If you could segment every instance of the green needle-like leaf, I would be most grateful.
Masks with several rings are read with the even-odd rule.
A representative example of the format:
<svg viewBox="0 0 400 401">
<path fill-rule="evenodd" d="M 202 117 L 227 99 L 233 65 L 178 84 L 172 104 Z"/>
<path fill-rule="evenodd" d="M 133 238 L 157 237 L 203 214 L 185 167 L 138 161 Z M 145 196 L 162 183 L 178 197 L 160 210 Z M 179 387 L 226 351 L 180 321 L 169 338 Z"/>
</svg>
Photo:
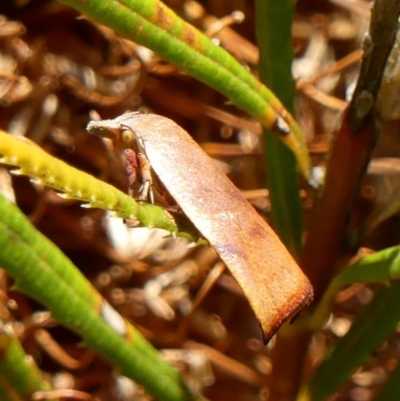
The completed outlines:
<svg viewBox="0 0 400 401">
<path fill-rule="evenodd" d="M 50 390 L 50 385 L 42 379 L 40 371 L 32 358 L 26 355 L 21 345 L 9 329 L 3 326 L 0 330 L 0 400 L 22 399 L 21 400 L 31 399 L 33 393 L 37 391 L 46 391 Z M 49 399 L 49 401 L 54 401 L 54 399 Z"/>
<path fill-rule="evenodd" d="M 133 219 L 139 221 L 141 225 L 153 228 L 163 228 L 175 234 L 178 229 L 171 215 L 162 208 L 143 202 L 137 202 L 132 198 L 108 184 L 74 168 L 48 154 L 38 146 L 21 138 L 9 135 L 0 130 L 0 157 L 0 162 L 17 166 L 21 168 L 13 173 L 18 174 L 25 174 L 35 178 L 37 182 L 63 192 L 65 198 L 75 199 L 90 203 L 87 207 L 95 207 L 116 212 L 118 217 Z"/>
<path fill-rule="evenodd" d="M 388 380 L 383 386 L 381 390 L 377 396 L 373 398 L 373 401 L 398 401 L 400 398 L 400 388 L 399 384 L 400 380 L 400 365 L 398 364 L 396 369 L 392 373 Z"/>
<path fill-rule="evenodd" d="M 394 246 L 364 257 L 362 259 L 345 269 L 333 279 L 332 284 L 338 288 L 347 285 L 360 282 L 371 283 L 378 283 L 389 284 L 389 280 L 395 280 L 400 279 L 400 246 Z"/>
<path fill-rule="evenodd" d="M 303 390 L 299 400 L 304 401 L 320 401 L 324 400 L 336 390 L 345 381 L 349 379 L 352 371 L 366 361 L 379 346 L 389 335 L 395 331 L 400 319 L 400 281 L 393 281 L 391 288 L 383 288 L 376 294 L 374 299 L 362 314 L 353 324 L 348 333 L 338 341 L 317 371 L 308 387 Z"/>
<path fill-rule="evenodd" d="M 149 48 L 160 54 L 167 60 L 179 66 L 196 78 L 221 92 L 265 126 L 274 129 L 278 134 L 280 138 L 296 155 L 300 171 L 308 180 L 310 173 L 310 162 L 303 136 L 296 122 L 273 93 L 258 81 L 228 53 L 217 45 L 195 28 L 181 19 L 161 2 L 157 0 L 115 0 L 111 1 L 95 0 L 59 0 L 79 10 L 87 16 L 110 27 L 123 36 Z"/>
<path fill-rule="evenodd" d="M 293 112 L 294 108 L 295 86 L 291 71 L 293 52 L 291 45 L 291 31 L 294 3 L 290 0 L 283 0 L 278 2 L 273 0 L 256 0 L 256 28 L 258 43 L 260 51 L 260 76 L 263 82 L 271 88 L 274 92 L 284 103 L 287 109 Z M 295 159 L 292 154 L 269 130 L 265 130 L 265 138 L 264 147 L 272 209 L 272 217 L 275 229 L 282 240 L 295 257 L 299 257 L 301 252 L 301 240 L 302 232 L 301 209 Z"/>
<path fill-rule="evenodd" d="M 365 257 L 356 263 L 348 267 L 338 274 L 331 282 L 312 317 L 311 318 L 311 326 L 318 330 L 322 326 L 329 315 L 333 299 L 340 289 L 347 285 L 358 283 L 376 283 L 389 284 L 391 280 L 396 280 L 400 278 L 400 246 L 394 246 Z"/>
<path fill-rule="evenodd" d="M 400 305 L 398 301 L 400 293 L 400 246 L 395 246 L 365 257 L 358 262 L 350 266 L 340 273 L 332 282 L 325 294 L 312 318 L 312 326 L 317 330 L 328 316 L 332 299 L 339 289 L 346 285 L 361 282 L 390 284 L 389 288 L 384 288 L 377 293 L 373 301 L 355 322 L 348 333 L 336 343 L 333 349 L 319 368 L 312 380 L 308 388 L 303 390 L 301 401 L 311 400 L 316 401 L 324 399 L 341 385 L 345 380 L 349 379 L 352 370 L 365 362 L 372 353 L 397 327 L 400 317 Z"/>
<path fill-rule="evenodd" d="M 79 333 L 87 344 L 107 358 L 120 368 L 122 374 L 140 383 L 152 394 L 161 400 L 174 401 L 184 401 L 194 399 L 177 372 L 159 357 L 149 343 L 104 300 L 71 262 L 62 254 L 60 250 L 32 226 L 18 208 L 0 196 L 0 261 L 0 265 L 15 278 L 17 289 L 32 297 L 50 309 L 54 318 Z"/>
</svg>

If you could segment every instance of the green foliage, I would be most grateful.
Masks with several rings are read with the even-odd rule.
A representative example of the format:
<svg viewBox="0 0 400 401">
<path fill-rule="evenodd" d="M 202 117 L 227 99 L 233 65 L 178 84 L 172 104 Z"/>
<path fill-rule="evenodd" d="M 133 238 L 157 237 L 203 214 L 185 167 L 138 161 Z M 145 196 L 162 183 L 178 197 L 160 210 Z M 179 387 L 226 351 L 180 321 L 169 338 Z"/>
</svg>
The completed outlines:
<svg viewBox="0 0 400 401">
<path fill-rule="evenodd" d="M 382 289 L 375 295 L 374 299 L 356 319 L 348 333 L 338 341 L 330 351 L 314 376 L 308 388 L 304 391 L 302 401 L 307 399 L 315 401 L 323 400 L 335 391 L 343 382 L 349 378 L 352 371 L 366 361 L 386 338 L 395 331 L 400 319 L 400 305 L 398 301 L 400 294 L 400 282 L 396 280 L 400 279 L 400 246 L 395 246 L 365 257 L 358 262 L 348 267 L 333 280 L 313 317 L 315 328 L 326 319 L 330 309 L 330 302 L 334 296 L 343 286 L 355 283 L 379 283 L 390 284 L 390 286 Z"/>
<path fill-rule="evenodd" d="M 121 35 L 138 43 L 148 47 L 161 55 L 167 60 L 179 66 L 201 81 L 206 83 L 228 97 L 232 101 L 251 115 L 267 128 L 275 128 L 284 142 L 295 153 L 301 173 L 308 179 L 310 174 L 310 162 L 303 135 L 294 119 L 284 108 L 279 100 L 268 88 L 264 86 L 249 72 L 227 52 L 215 44 L 207 37 L 199 31 L 181 19 L 161 2 L 156 0 L 149 0 L 145 2 L 138 0 L 123 0 L 108 2 L 101 0 L 89 0 L 84 2 L 77 0 L 60 0 L 79 10 L 88 17 L 112 28 Z M 290 133 L 285 129 L 280 129 L 284 125 L 289 127 Z"/>
<path fill-rule="evenodd" d="M 391 334 L 395 331 L 400 319 L 400 304 L 398 301 L 400 294 L 400 282 L 394 281 L 390 288 L 384 288 L 376 294 L 374 299 L 362 314 L 356 320 L 347 334 L 338 341 L 328 355 L 314 376 L 307 391 L 309 394 L 309 399 L 315 401 L 323 400 L 330 395 L 346 380 L 348 380 L 353 370 L 368 360 L 383 341 Z"/>
<path fill-rule="evenodd" d="M 0 399 L 5 401 L 30 399 L 35 391 L 45 391 L 50 389 L 50 384 L 42 379 L 40 371 L 32 358 L 26 355 L 20 343 L 8 327 L 2 327 L 0 330 L 0 353 L 2 357 L 0 361 Z M 54 399 L 49 399 L 49 401 L 54 401 Z"/>
<path fill-rule="evenodd" d="M 157 353 L 138 331 L 120 316 L 97 292 L 66 256 L 53 244 L 30 224 L 18 208 L 0 196 L 0 208 L 3 212 L 0 217 L 0 264 L 16 281 L 16 288 L 35 299 L 50 309 L 54 318 L 79 333 L 88 345 L 106 357 L 121 369 L 121 374 L 133 379 L 145 386 L 149 392 L 160 399 L 173 401 L 193 399 L 177 373 L 159 357 Z"/>
<path fill-rule="evenodd" d="M 0 131 L 0 149 L 1 161 L 6 164 L 17 165 L 21 169 L 14 171 L 14 174 L 25 174 L 35 178 L 37 182 L 63 192 L 65 198 L 81 200 L 88 203 L 85 207 L 95 207 L 111 211 L 115 211 L 118 217 L 134 219 L 144 226 L 154 228 L 163 228 L 175 234 L 178 229 L 172 216 L 163 209 L 145 202 L 137 202 L 131 197 L 111 186 L 89 175 L 74 168 L 44 152 L 41 148 L 33 143 L 12 136 Z"/>
<path fill-rule="evenodd" d="M 256 30 L 260 54 L 260 61 L 259 70 L 261 80 L 280 98 L 287 109 L 293 113 L 294 105 L 295 87 L 291 72 L 291 64 L 293 56 L 293 51 L 291 47 L 291 31 L 293 16 L 293 2 L 289 0 L 277 2 L 265 0 L 256 0 Z M 265 161 L 272 208 L 271 213 L 275 229 L 282 240 L 295 257 L 300 257 L 302 246 L 302 234 L 301 207 L 299 193 L 300 188 L 297 181 L 296 162 L 292 154 L 273 134 L 270 130 L 264 129 L 264 145 Z"/>
</svg>

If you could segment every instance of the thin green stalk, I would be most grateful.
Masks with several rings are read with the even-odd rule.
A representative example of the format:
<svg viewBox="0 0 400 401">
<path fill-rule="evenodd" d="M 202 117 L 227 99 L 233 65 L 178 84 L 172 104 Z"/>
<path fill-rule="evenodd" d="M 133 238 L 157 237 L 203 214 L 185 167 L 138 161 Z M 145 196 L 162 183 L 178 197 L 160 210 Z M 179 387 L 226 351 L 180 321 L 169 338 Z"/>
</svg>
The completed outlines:
<svg viewBox="0 0 400 401">
<path fill-rule="evenodd" d="M 260 51 L 260 62 L 259 69 L 261 79 L 283 102 L 285 106 L 290 112 L 294 111 L 295 86 L 291 71 L 291 66 L 293 58 L 293 51 L 291 45 L 291 30 L 294 10 L 292 1 L 256 0 L 256 27 L 257 39 Z M 272 220 L 278 235 L 295 257 L 300 257 L 302 245 L 302 215 L 296 169 L 296 162 L 292 154 L 269 130 L 265 130 L 265 135 L 264 147 L 268 181 L 270 191 L 272 210 Z"/>
<path fill-rule="evenodd" d="M 291 71 L 293 52 L 291 45 L 291 31 L 293 18 L 294 4 L 292 0 L 256 0 L 256 28 L 257 40 L 260 51 L 260 63 L 259 67 L 261 80 L 282 100 L 285 106 L 290 112 L 294 111 L 295 86 Z M 273 135 L 271 131 L 265 130 L 265 138 L 264 147 L 268 186 L 270 191 L 272 218 L 277 233 L 296 259 L 300 257 L 302 249 L 302 213 L 299 192 L 298 178 L 296 172 L 296 162 L 291 152 Z M 271 379 L 270 397 L 276 401 L 294 400 L 301 386 L 303 365 L 310 336 L 310 332 L 301 332 L 300 319 L 293 326 L 287 327 L 277 338 L 277 342 L 272 355 L 274 362 L 274 367 Z"/>
</svg>

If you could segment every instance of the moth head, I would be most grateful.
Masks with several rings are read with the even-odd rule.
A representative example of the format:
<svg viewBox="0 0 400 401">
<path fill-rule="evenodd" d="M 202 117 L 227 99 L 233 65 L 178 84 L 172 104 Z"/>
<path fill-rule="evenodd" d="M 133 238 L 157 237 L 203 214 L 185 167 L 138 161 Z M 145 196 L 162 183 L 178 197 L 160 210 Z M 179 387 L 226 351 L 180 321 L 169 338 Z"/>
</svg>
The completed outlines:
<svg viewBox="0 0 400 401">
<path fill-rule="evenodd" d="M 136 136 L 134 132 L 131 129 L 123 127 L 120 134 L 120 139 L 124 148 L 130 148 L 136 141 Z"/>
</svg>

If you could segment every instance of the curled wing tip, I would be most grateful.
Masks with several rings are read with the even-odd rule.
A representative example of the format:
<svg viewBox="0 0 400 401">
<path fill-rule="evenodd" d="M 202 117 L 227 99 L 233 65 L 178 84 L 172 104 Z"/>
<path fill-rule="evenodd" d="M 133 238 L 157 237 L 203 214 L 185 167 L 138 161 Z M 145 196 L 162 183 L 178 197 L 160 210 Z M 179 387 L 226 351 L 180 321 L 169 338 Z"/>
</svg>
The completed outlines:
<svg viewBox="0 0 400 401">
<path fill-rule="evenodd" d="M 267 344 L 276 333 L 283 324 L 288 321 L 293 322 L 305 307 L 306 307 L 312 302 L 313 298 L 313 290 L 311 285 L 307 280 L 297 294 L 291 298 L 288 297 L 287 308 L 282 308 L 279 314 L 276 314 L 273 320 L 268 319 L 261 317 L 260 319 L 260 315 L 256 313 L 257 318 L 260 324 L 262 331 L 264 343 Z"/>
</svg>

